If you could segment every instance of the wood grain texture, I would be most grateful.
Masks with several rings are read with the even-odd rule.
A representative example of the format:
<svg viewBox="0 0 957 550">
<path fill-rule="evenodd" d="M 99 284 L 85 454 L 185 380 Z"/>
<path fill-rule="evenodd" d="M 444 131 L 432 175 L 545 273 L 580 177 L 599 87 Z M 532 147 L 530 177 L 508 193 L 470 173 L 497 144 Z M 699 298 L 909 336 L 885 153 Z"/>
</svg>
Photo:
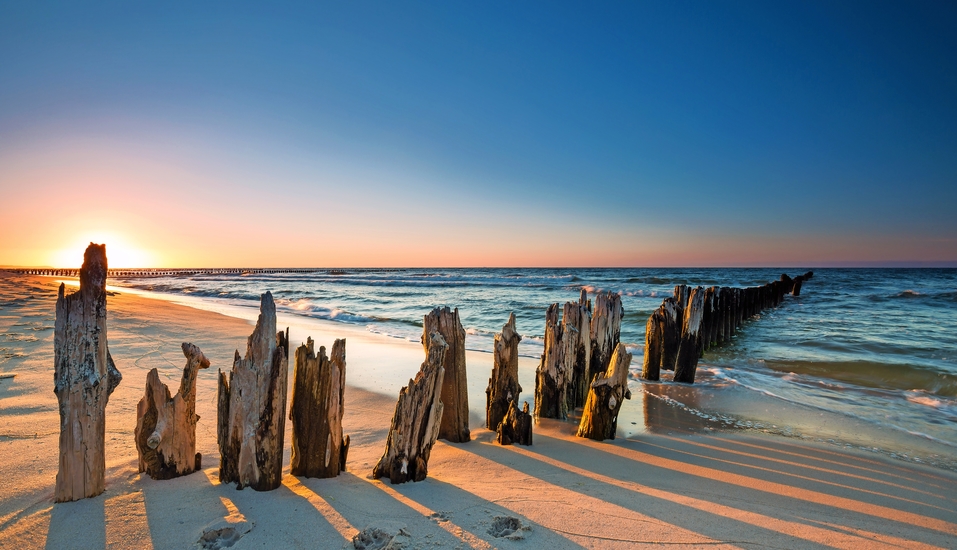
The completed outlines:
<svg viewBox="0 0 957 550">
<path fill-rule="evenodd" d="M 233 366 L 227 378 L 225 373 L 219 371 L 218 404 L 218 440 L 221 458 L 219 475 L 222 483 L 236 483 L 239 489 L 249 486 L 258 491 L 274 490 L 281 484 L 286 405 L 288 358 L 288 331 L 276 333 L 276 309 L 271 293 L 267 292 L 261 298 L 261 311 L 255 328 L 248 340 L 246 354 L 242 358 L 236 350 Z"/>
<path fill-rule="evenodd" d="M 80 271 L 80 286 L 77 292 L 66 296 L 63 283 L 59 287 L 56 309 L 54 340 L 54 391 L 57 396 L 60 420 L 59 461 L 54 496 L 56 502 L 66 502 L 99 495 L 104 489 L 105 458 L 104 451 L 105 429 L 105 411 L 110 396 L 122 379 L 109 353 L 107 338 L 106 277 L 108 268 L 105 246 L 91 243 L 85 252 L 83 265 Z"/>
<path fill-rule="evenodd" d="M 169 479 L 191 473 L 201 468 L 201 455 L 196 452 L 196 426 L 200 417 L 196 413 L 196 383 L 199 370 L 210 367 L 209 361 L 198 347 L 190 343 L 182 343 L 182 349 L 187 361 L 182 377 L 180 387 L 175 396 L 171 396 L 168 387 L 161 382 L 156 367 L 147 374 L 145 395 L 137 404 L 137 422 L 134 435 L 138 456 L 138 469 L 154 479 Z"/>
<path fill-rule="evenodd" d="M 344 394 L 346 367 L 346 340 L 336 339 L 331 350 L 331 354 L 327 357 L 325 347 L 320 347 L 319 354 L 315 353 L 313 340 L 309 337 L 306 343 L 296 350 L 293 388 L 289 415 L 292 425 L 290 469 L 292 475 L 315 478 L 337 477 L 344 469 L 348 452 L 349 436 L 343 436 L 342 419 L 344 412 Z"/>
</svg>

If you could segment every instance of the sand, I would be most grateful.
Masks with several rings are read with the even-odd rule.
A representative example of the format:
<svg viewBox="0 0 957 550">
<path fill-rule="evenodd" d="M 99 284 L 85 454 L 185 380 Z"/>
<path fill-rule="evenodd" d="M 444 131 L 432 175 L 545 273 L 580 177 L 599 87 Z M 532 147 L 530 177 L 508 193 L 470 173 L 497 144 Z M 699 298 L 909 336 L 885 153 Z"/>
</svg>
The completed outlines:
<svg viewBox="0 0 957 550">
<path fill-rule="evenodd" d="M 57 280 L 47 278 L 0 275 L 0 375 L 17 374 L 0 380 L 0 548 L 190 548 L 205 538 L 206 547 L 259 548 L 351 548 L 358 532 L 374 535 L 365 547 L 446 548 L 630 548 L 643 545 L 694 547 L 795 548 L 957 547 L 957 475 L 949 471 L 892 460 L 875 454 L 772 435 L 721 431 L 661 399 L 652 386 L 625 403 L 619 440 L 598 443 L 575 438 L 573 424 L 546 420 L 535 425 L 534 446 L 499 447 L 482 424 L 485 386 L 491 369 L 491 355 L 476 352 L 468 355 L 473 441 L 463 444 L 436 443 L 427 481 L 396 486 L 370 479 L 371 468 L 382 453 L 398 387 L 416 372 L 423 358 L 421 346 L 366 332 L 360 328 L 280 316 L 280 326 L 290 325 L 294 346 L 311 334 L 319 345 L 330 345 L 334 337 L 347 337 L 348 382 L 344 428 L 352 439 L 347 472 L 332 480 L 303 479 L 285 475 L 281 489 L 262 493 L 218 483 L 218 454 L 215 438 L 216 368 L 228 369 L 235 349 L 243 350 L 252 326 L 248 318 L 230 316 L 120 290 L 108 298 L 110 351 L 124 377 L 107 407 L 107 489 L 100 497 L 53 505 L 52 498 L 57 465 L 58 412 L 53 390 L 53 319 Z M 185 340 L 199 345 L 213 365 L 198 375 L 198 447 L 203 456 L 203 471 L 174 480 L 155 481 L 138 473 L 133 437 L 136 404 L 142 395 L 148 370 L 156 366 L 169 385 L 177 386 L 185 361 L 179 346 Z M 532 394 L 534 361 L 521 362 L 521 380 L 526 396 Z"/>
</svg>

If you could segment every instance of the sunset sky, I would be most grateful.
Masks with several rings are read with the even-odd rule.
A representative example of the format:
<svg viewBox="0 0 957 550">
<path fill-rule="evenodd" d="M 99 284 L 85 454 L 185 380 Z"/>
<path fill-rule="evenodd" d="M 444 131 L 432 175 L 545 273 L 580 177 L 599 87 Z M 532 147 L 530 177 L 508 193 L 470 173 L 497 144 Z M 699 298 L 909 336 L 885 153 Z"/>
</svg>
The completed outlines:
<svg viewBox="0 0 957 550">
<path fill-rule="evenodd" d="M 957 265 L 957 2 L 481 2 L 359 2 L 277 8 L 269 3 L 0 3 L 0 265 L 78 266 L 88 241 L 106 242 L 111 266 L 698 266 Z"/>
</svg>

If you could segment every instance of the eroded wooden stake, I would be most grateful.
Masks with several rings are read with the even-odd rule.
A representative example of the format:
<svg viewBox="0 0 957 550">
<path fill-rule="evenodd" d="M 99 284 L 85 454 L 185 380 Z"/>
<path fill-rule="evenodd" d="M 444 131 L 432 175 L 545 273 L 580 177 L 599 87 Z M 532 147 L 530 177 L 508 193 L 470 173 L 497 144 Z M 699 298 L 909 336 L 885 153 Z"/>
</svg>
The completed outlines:
<svg viewBox="0 0 957 550">
<path fill-rule="evenodd" d="M 145 394 L 137 406 L 137 422 L 134 433 L 138 456 L 139 471 L 147 473 L 152 479 L 168 479 L 189 474 L 201 468 L 201 454 L 196 452 L 196 425 L 200 417 L 195 414 L 196 384 L 199 370 L 208 368 L 210 363 L 198 347 L 190 343 L 182 343 L 182 351 L 187 360 L 177 394 L 171 397 L 168 387 L 160 381 L 156 367 L 148 373 Z"/>
</svg>

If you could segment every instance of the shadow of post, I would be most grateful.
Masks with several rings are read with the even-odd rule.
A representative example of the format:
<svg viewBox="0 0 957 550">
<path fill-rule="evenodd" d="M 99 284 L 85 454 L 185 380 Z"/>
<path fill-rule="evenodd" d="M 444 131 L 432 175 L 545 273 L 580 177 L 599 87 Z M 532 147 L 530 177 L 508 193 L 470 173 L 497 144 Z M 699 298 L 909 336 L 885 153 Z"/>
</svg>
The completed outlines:
<svg viewBox="0 0 957 550">
<path fill-rule="evenodd" d="M 48 533 L 45 546 L 45 550 L 60 550 L 66 548 L 106 548 L 106 538 L 105 500 L 108 496 L 104 493 L 94 497 L 72 502 L 57 503 L 52 507 Z"/>
</svg>

